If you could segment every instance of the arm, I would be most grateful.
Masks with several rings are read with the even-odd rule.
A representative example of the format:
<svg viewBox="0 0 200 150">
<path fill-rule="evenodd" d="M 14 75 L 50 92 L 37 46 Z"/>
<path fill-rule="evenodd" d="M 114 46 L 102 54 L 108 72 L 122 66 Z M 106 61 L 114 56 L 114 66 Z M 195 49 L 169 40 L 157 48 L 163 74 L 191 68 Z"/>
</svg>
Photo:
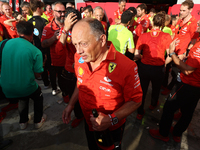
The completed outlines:
<svg viewBox="0 0 200 150">
<path fill-rule="evenodd" d="M 36 79 L 38 79 L 41 75 L 43 73 L 34 73 Z"/>
<path fill-rule="evenodd" d="M 191 74 L 196 68 L 194 68 L 188 65 L 181 60 L 174 54 L 173 56 L 172 54 L 172 59 L 177 66 L 181 71 L 182 72 L 187 75 Z M 170 53 L 174 52 L 176 43 L 177 41 L 177 39 L 175 39 L 170 45 L 169 53 L 170 51 Z"/>
<path fill-rule="evenodd" d="M 48 39 L 44 39 L 46 40 L 42 41 L 41 46 L 44 48 L 50 47 L 57 39 L 58 41 L 58 37 L 59 31 L 55 31 L 54 35 L 50 38 Z"/>
<path fill-rule="evenodd" d="M 10 26 L 13 26 L 12 22 L 16 21 L 16 19 L 14 17 L 13 19 L 9 19 L 4 21 L 4 23 Z"/>
<path fill-rule="evenodd" d="M 64 30 L 63 28 L 64 33 L 63 31 L 60 38 L 60 42 L 64 45 L 66 44 L 66 40 L 68 35 L 67 36 L 67 32 L 71 29 L 72 25 L 76 23 L 77 22 L 77 18 L 76 20 L 77 16 L 73 13 L 70 13 L 65 19 L 64 26 Z"/>
<path fill-rule="evenodd" d="M 134 60 L 136 60 L 136 61 L 142 58 L 141 55 L 141 50 L 136 49 L 134 55 Z"/>
<path fill-rule="evenodd" d="M 62 117 L 63 122 L 67 124 L 70 122 L 71 118 L 71 113 L 74 108 L 75 103 L 78 101 L 79 88 L 78 90 L 77 85 L 74 90 L 73 94 L 69 102 L 69 103 L 63 112 Z"/>
</svg>

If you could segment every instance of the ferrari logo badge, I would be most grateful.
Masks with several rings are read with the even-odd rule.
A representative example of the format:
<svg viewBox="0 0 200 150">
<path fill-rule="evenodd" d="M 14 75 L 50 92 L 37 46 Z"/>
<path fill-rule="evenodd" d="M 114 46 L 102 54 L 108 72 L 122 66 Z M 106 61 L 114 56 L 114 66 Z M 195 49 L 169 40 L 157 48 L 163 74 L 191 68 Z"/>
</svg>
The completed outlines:
<svg viewBox="0 0 200 150">
<path fill-rule="evenodd" d="M 117 64 L 116 64 L 112 62 L 110 62 L 108 68 L 109 73 L 113 72 L 116 67 Z"/>
</svg>

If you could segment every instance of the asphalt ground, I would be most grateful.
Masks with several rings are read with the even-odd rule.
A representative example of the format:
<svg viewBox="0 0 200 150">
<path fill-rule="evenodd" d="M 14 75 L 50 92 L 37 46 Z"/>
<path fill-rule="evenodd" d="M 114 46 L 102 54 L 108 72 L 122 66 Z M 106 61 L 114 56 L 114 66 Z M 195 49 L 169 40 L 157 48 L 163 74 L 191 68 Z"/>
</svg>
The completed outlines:
<svg viewBox="0 0 200 150">
<path fill-rule="evenodd" d="M 31 117 L 28 126 L 25 130 L 20 130 L 19 123 L 19 115 L 17 109 L 7 112 L 7 115 L 0 125 L 0 135 L 3 136 L 4 140 L 10 139 L 14 142 L 6 149 L 9 150 L 72 150 L 88 150 L 86 138 L 84 130 L 84 122 L 82 121 L 79 126 L 75 128 L 71 128 L 70 124 L 67 125 L 62 122 L 62 112 L 67 104 L 63 103 L 61 93 L 57 94 L 56 96 L 52 96 L 51 92 L 51 88 L 45 90 L 42 81 L 37 81 L 40 86 L 41 86 L 44 98 L 44 113 L 47 114 L 47 120 L 44 124 L 40 129 L 35 129 L 33 121 L 33 103 L 30 99 L 29 110 L 29 114 Z M 165 102 L 167 96 L 160 95 L 159 100 L 159 105 L 152 111 L 148 109 L 150 104 L 151 92 L 150 86 L 146 97 L 145 110 L 146 112 L 144 118 L 140 121 L 136 119 L 137 112 L 133 112 L 129 117 L 128 115 L 122 143 L 122 150 L 200 150 L 200 104 L 199 102 L 195 111 L 193 118 L 188 128 L 184 133 L 181 140 L 181 143 L 177 143 L 172 139 L 172 135 L 170 135 L 170 142 L 165 142 L 152 138 L 149 134 L 149 128 L 158 128 L 159 121 L 162 113 L 163 106 Z M 8 104 L 8 100 L 0 100 L 0 108 L 2 108 Z M 72 112 L 72 119 L 76 118 Z"/>
</svg>

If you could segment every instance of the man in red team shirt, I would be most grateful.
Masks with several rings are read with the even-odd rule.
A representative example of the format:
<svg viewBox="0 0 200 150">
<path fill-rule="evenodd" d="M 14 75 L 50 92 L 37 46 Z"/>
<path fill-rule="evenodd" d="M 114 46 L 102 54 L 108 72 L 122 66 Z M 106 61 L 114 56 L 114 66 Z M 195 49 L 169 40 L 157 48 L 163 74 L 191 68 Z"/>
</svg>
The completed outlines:
<svg viewBox="0 0 200 150">
<path fill-rule="evenodd" d="M 175 30 L 175 35 L 174 39 L 178 38 L 178 41 L 176 45 L 175 52 L 178 57 L 182 60 L 183 60 L 186 55 L 186 51 L 191 40 L 192 42 L 190 43 L 194 44 L 199 34 L 197 31 L 197 21 L 194 16 L 191 15 L 191 13 L 193 9 L 194 3 L 190 0 L 186 0 L 181 4 L 180 11 L 180 17 L 181 19 L 177 22 Z M 171 90 L 177 81 L 176 78 L 179 71 L 173 63 L 172 65 L 172 75 L 173 77 L 171 83 L 165 89 L 162 93 L 164 95 L 165 95 L 169 94 Z M 168 56 L 166 59 L 166 64 L 167 64 L 172 61 L 172 58 Z"/>
<path fill-rule="evenodd" d="M 102 21 L 104 16 L 104 9 L 103 11 L 102 7 L 98 6 L 94 8 L 93 11 L 93 15 L 96 19 L 100 21 L 103 26 L 105 33 L 106 35 L 107 31 L 107 23 L 104 21 Z"/>
<path fill-rule="evenodd" d="M 114 13 L 114 18 L 115 24 L 120 24 L 121 22 L 121 16 L 122 14 L 125 10 L 126 4 L 126 0 L 119 0 L 119 2 L 118 7 L 119 5 L 118 11 L 117 9 Z"/>
<path fill-rule="evenodd" d="M 3 26 L 5 28 L 5 32 L 6 38 L 14 38 L 18 37 L 17 31 L 16 28 L 16 21 L 14 21 L 12 22 L 13 26 L 10 26 L 4 23 L 4 21 L 8 20 L 9 19 L 13 19 L 12 14 L 12 10 L 8 3 L 4 2 L 6 3 L 3 3 L 2 8 L 4 13 L 5 14 L 0 17 L 0 22 Z"/>
<path fill-rule="evenodd" d="M 95 140 L 94 131 L 103 131 L 107 129 L 111 131 L 111 136 L 115 142 L 105 148 L 116 149 L 121 150 L 121 140 L 124 128 L 125 118 L 138 108 L 141 104 L 142 94 L 139 77 L 137 71 L 137 66 L 134 61 L 131 60 L 122 54 L 116 51 L 112 44 L 109 49 L 106 44 L 106 36 L 103 27 L 100 22 L 95 19 L 88 18 L 81 20 L 75 24 L 72 30 L 72 41 L 77 50 L 75 56 L 75 71 L 77 78 L 77 85 L 68 105 L 63 112 L 62 118 L 64 123 L 69 123 L 71 119 L 70 115 L 78 98 L 86 121 L 85 128 L 89 150 L 97 150 L 98 148 L 105 149 L 101 144 L 101 141 Z M 96 119 L 92 114 L 92 109 L 96 109 L 98 113 L 98 117 Z"/>
<path fill-rule="evenodd" d="M 138 19 L 137 17 L 137 23 L 141 24 L 143 27 L 144 33 L 147 32 L 148 27 L 150 30 L 151 28 L 150 21 L 148 15 L 146 14 L 147 8 L 146 4 L 143 3 L 137 6 L 137 15 Z"/>
<path fill-rule="evenodd" d="M 63 78 L 62 89 L 64 101 L 66 103 L 68 103 L 73 93 L 74 89 L 76 85 L 76 78 L 74 68 L 74 54 L 76 53 L 76 49 L 72 43 L 71 34 L 71 30 L 75 23 L 79 20 L 81 20 L 81 16 L 80 12 L 75 9 L 71 7 L 67 7 L 69 8 L 66 8 L 66 17 L 65 19 L 64 26 L 61 30 L 60 32 L 61 34 L 60 38 L 56 45 L 56 52 L 59 56 L 60 55 L 64 52 L 66 55 L 66 59 L 65 66 L 63 70 L 62 77 Z M 71 126 L 74 127 L 78 126 L 79 124 L 83 119 L 83 114 L 80 107 L 80 104 L 77 102 L 75 105 L 74 111 L 76 118 L 72 123 Z"/>
<path fill-rule="evenodd" d="M 44 13 L 47 17 L 49 21 L 50 23 L 54 17 L 53 14 L 52 8 L 50 4 L 47 4 L 46 7 L 46 11 Z"/>
<path fill-rule="evenodd" d="M 51 63 L 50 75 L 50 79 L 52 87 L 52 95 L 54 96 L 61 91 L 57 88 L 56 79 L 56 75 L 57 73 L 58 81 L 58 85 L 61 86 L 62 84 L 62 79 L 61 74 L 65 64 L 65 57 L 66 59 L 65 53 L 58 55 L 55 50 L 55 47 L 60 35 L 59 34 L 60 30 L 63 26 L 64 25 L 65 13 L 65 6 L 60 2 L 55 2 L 54 5 L 54 19 L 50 23 L 45 26 L 43 30 L 41 42 L 42 42 L 41 45 L 43 48 L 47 48 L 50 47 Z"/>
<path fill-rule="evenodd" d="M 151 135 L 155 138 L 159 139 L 166 142 L 170 140 L 168 136 L 170 131 L 170 128 L 173 129 L 173 138 L 175 142 L 180 142 L 182 133 L 187 129 L 191 121 L 193 114 L 193 113 L 198 102 L 200 97 L 200 77 L 199 79 L 200 73 L 200 42 L 196 43 L 190 51 L 189 54 L 187 61 L 185 63 L 177 57 L 175 51 L 176 51 L 175 46 L 178 42 L 178 38 L 171 43 L 169 51 L 171 57 L 173 61 L 181 71 L 180 78 L 182 81 L 178 83 L 177 87 L 173 89 L 164 105 L 163 112 L 159 125 L 159 130 L 150 129 L 149 131 Z M 174 127 L 174 128 L 171 127 L 172 125 L 174 114 L 179 108 L 182 114 L 182 115 Z"/>
</svg>

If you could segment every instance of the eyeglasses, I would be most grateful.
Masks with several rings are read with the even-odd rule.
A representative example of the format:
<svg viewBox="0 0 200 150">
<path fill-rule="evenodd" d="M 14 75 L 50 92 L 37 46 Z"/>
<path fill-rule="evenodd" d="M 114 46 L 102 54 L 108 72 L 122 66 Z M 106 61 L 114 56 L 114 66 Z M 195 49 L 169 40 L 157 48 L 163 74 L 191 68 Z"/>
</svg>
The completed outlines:
<svg viewBox="0 0 200 150">
<path fill-rule="evenodd" d="M 179 25 L 179 29 L 177 33 L 178 34 L 179 34 L 179 30 L 180 31 L 182 27 L 180 26 Z"/>
<path fill-rule="evenodd" d="M 61 14 L 64 13 L 65 15 L 66 11 L 61 11 L 53 10 Z"/>
</svg>

